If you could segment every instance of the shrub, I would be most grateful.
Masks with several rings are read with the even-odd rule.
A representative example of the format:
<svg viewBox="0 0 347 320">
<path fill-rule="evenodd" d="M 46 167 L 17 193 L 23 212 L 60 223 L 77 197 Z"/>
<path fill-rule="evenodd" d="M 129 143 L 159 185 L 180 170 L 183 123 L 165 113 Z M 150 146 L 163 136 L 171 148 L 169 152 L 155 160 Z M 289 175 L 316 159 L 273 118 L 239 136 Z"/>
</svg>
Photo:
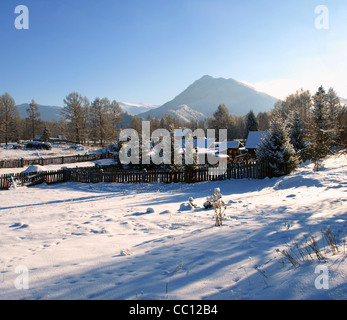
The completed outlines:
<svg viewBox="0 0 347 320">
<path fill-rule="evenodd" d="M 213 208 L 215 213 L 214 212 L 214 217 L 216 221 L 215 226 L 222 226 L 225 215 L 224 213 L 226 208 L 224 201 L 222 199 L 222 195 L 219 188 L 216 188 L 211 196 L 207 198 L 205 203 L 204 204 L 205 209 L 208 209 Z"/>
<path fill-rule="evenodd" d="M 189 199 L 189 206 L 192 208 L 196 209 L 197 207 L 197 206 L 194 202 L 194 200 L 191 196 Z"/>
</svg>

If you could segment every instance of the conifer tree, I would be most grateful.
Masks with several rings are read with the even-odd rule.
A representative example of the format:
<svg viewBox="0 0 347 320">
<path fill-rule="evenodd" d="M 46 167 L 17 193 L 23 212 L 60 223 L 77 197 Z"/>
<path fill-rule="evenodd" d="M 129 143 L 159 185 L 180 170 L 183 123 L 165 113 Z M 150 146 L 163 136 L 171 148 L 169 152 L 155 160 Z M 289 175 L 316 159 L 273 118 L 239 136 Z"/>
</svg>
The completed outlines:
<svg viewBox="0 0 347 320">
<path fill-rule="evenodd" d="M 326 157 L 331 149 L 332 145 L 332 141 L 334 134 L 331 125 L 329 121 L 328 106 L 328 100 L 327 95 L 323 87 L 321 86 L 316 93 L 313 98 L 314 104 L 313 103 L 312 116 L 310 130 L 310 139 L 311 143 L 310 148 L 311 158 L 315 165 L 315 169 L 318 170 L 320 166 L 320 161 Z"/>
<path fill-rule="evenodd" d="M 295 151 L 293 146 L 290 142 L 288 134 L 283 124 L 278 121 L 272 121 L 269 133 L 266 137 L 265 136 L 257 149 L 256 154 L 260 162 L 268 163 L 268 174 L 270 177 L 283 175 L 288 174 L 297 168 L 299 164 L 298 158 Z"/>
<path fill-rule="evenodd" d="M 334 130 L 334 134 L 337 136 L 339 135 L 339 131 L 338 118 L 340 113 L 342 109 L 340 99 L 337 94 L 334 90 L 333 88 L 330 88 L 327 94 L 327 110 L 328 124 L 331 130 Z"/>
<path fill-rule="evenodd" d="M 258 122 L 256 117 L 252 109 L 247 115 L 246 118 L 247 133 L 251 132 L 252 131 L 258 131 Z"/>
<path fill-rule="evenodd" d="M 303 150 L 307 145 L 306 141 L 305 140 L 306 135 L 306 131 L 304 123 L 298 112 L 294 112 L 290 118 L 289 119 L 288 128 L 289 126 L 289 135 L 290 141 L 294 148 L 296 152 L 299 152 Z"/>
<path fill-rule="evenodd" d="M 231 131 L 232 123 L 228 108 L 223 104 L 221 104 L 214 113 L 213 116 L 214 117 L 212 121 L 213 126 L 211 126 L 215 129 L 217 129 L 217 133 L 216 134 L 218 140 L 219 138 L 219 129 L 227 129 L 228 131 L 228 136 L 230 139 L 231 135 Z"/>
</svg>

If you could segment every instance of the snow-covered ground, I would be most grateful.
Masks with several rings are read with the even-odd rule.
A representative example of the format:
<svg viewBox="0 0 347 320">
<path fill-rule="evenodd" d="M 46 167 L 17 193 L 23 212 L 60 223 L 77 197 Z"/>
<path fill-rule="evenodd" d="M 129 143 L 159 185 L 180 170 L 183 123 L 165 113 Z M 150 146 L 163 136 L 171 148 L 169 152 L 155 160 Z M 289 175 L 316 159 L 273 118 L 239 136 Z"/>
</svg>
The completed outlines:
<svg viewBox="0 0 347 320">
<path fill-rule="evenodd" d="M 141 185 L 119 184 L 87 184 L 67 183 L 50 186 L 42 185 L 30 188 L 24 187 L 0 192 L 0 299 L 233 299 L 347 299 L 347 265 L 344 241 L 347 230 L 347 156 L 329 158 L 320 172 L 313 172 L 311 163 L 301 167 L 296 173 L 282 178 L 259 180 L 237 180 L 192 184 L 145 184 Z M 206 199 L 216 187 L 221 189 L 227 207 L 223 227 L 214 227 L 213 211 L 202 209 Z M 324 256 L 324 260 L 318 261 L 313 252 L 302 257 L 304 245 L 310 235 L 317 237 L 319 252 Z M 339 251 L 334 254 L 321 235 L 328 227 L 339 240 Z M 294 266 L 282 253 L 285 249 L 300 263 Z M 28 289 L 18 290 L 18 282 L 22 279 L 29 279 Z M 189 197 L 193 197 L 198 208 L 194 210 L 186 207 Z M 319 289 L 319 283 L 327 284 L 330 289 Z M 295 242 L 302 251 L 296 249 Z M 28 274 L 20 273 L 27 269 Z"/>
<path fill-rule="evenodd" d="M 82 154 L 81 155 L 92 151 L 99 150 L 96 148 L 88 147 L 84 147 L 80 145 L 71 145 L 63 144 L 61 145 L 52 145 L 52 150 L 44 150 L 22 149 L 13 149 L 11 144 L 6 149 L 3 144 L 0 148 L 0 160 L 4 160 L 19 159 L 23 158 L 26 159 L 33 159 L 45 157 L 45 158 L 50 157 L 66 156 Z"/>
<path fill-rule="evenodd" d="M 7 149 L 3 146 L 0 150 L 0 160 L 5 160 L 22 159 L 20 158 L 28 159 L 51 158 L 65 156 L 84 155 L 87 153 L 97 153 L 102 151 L 102 149 L 84 147 L 80 145 L 53 145 L 53 148 L 50 150 L 12 149 L 10 145 Z M 86 167 L 95 166 L 95 164 L 105 165 L 114 163 L 111 159 L 106 159 L 102 160 L 74 163 L 68 163 L 57 165 L 47 165 L 41 168 L 41 171 L 50 171 L 59 170 L 63 167 L 67 168 Z M 24 172 L 29 168 L 26 166 L 22 168 L 0 168 L 0 175 L 13 173 L 14 174 Z"/>
<path fill-rule="evenodd" d="M 33 167 L 37 169 L 32 171 L 57 171 L 62 169 L 63 168 L 81 168 L 92 167 L 96 165 L 96 164 L 101 165 L 110 165 L 114 164 L 114 160 L 110 159 L 102 159 L 100 160 L 90 161 L 74 163 L 70 163 L 51 165 L 39 166 L 41 165 L 27 166 L 26 166 L 22 168 L 1 168 L 0 171 L 0 175 L 21 173 L 30 171 Z"/>
</svg>

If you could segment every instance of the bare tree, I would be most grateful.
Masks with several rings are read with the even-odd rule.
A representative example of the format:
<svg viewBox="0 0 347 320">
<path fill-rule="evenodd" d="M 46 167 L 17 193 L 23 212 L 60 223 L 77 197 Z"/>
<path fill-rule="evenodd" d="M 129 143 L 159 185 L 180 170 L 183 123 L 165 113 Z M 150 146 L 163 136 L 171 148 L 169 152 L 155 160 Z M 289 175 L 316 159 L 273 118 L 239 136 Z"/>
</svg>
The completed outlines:
<svg viewBox="0 0 347 320">
<path fill-rule="evenodd" d="M 110 109 L 110 131 L 109 135 L 112 140 L 114 140 L 118 135 L 118 126 L 123 120 L 123 111 L 122 109 L 116 100 L 114 100 L 111 102 Z"/>
<path fill-rule="evenodd" d="M 34 140 L 35 136 L 35 132 L 38 119 L 39 121 L 40 114 L 38 111 L 38 106 L 34 100 L 31 100 L 33 101 L 29 104 L 29 108 L 26 110 L 28 115 L 27 119 L 29 120 L 31 126 L 32 140 Z"/>
<path fill-rule="evenodd" d="M 87 124 L 89 104 L 89 100 L 87 98 L 76 92 L 71 92 L 64 100 L 65 105 L 62 111 L 63 116 L 68 122 L 70 126 L 73 133 L 73 138 L 76 143 L 81 143 L 82 139 L 85 139 Z"/>
<path fill-rule="evenodd" d="M 108 98 L 96 98 L 91 105 L 89 112 L 89 136 L 96 142 L 98 141 L 104 146 L 106 142 L 113 141 L 116 137 L 116 126 L 121 120 L 122 109 L 116 101 L 110 102 Z"/>
<path fill-rule="evenodd" d="M 17 123 L 19 118 L 18 109 L 13 98 L 7 93 L 3 94 L 5 95 L 0 96 L 0 132 L 7 147 L 9 141 L 12 140 L 18 139 L 18 128 Z"/>
</svg>

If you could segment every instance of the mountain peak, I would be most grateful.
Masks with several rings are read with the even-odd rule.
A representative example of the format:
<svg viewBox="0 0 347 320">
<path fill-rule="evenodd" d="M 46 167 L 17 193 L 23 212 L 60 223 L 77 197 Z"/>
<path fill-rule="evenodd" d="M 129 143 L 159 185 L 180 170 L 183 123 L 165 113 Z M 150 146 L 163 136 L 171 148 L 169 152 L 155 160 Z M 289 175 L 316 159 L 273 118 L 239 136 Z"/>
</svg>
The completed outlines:
<svg viewBox="0 0 347 320">
<path fill-rule="evenodd" d="M 251 109 L 256 113 L 271 110 L 278 99 L 264 93 L 258 92 L 253 88 L 238 81 L 233 79 L 215 78 L 209 75 L 205 75 L 196 81 L 172 100 L 166 103 L 160 107 L 140 115 L 140 116 L 146 118 L 149 112 L 153 116 L 161 117 L 170 111 L 178 109 L 182 109 L 182 105 L 187 105 L 189 108 L 198 112 L 206 117 L 211 117 L 220 104 L 225 104 L 230 113 L 243 116 L 247 114 Z"/>
<path fill-rule="evenodd" d="M 198 81 L 203 80 L 210 80 L 215 79 L 211 76 L 209 75 L 205 75 L 198 80 Z"/>
</svg>

